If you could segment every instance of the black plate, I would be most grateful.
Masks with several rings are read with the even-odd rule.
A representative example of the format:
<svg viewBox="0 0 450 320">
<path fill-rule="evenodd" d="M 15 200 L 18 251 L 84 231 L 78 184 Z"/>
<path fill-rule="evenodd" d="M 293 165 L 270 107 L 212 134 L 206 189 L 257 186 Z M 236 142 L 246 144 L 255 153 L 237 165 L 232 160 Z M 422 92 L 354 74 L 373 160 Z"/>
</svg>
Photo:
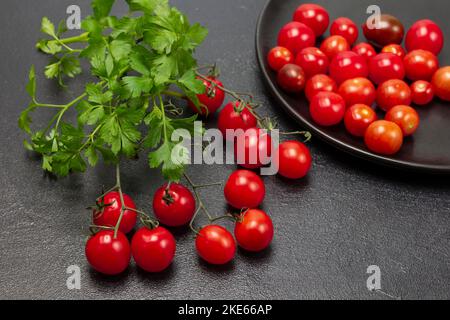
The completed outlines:
<svg viewBox="0 0 450 320">
<path fill-rule="evenodd" d="M 366 10 L 368 6 L 374 4 L 379 5 L 383 13 L 388 13 L 397 16 L 404 24 L 407 29 L 417 20 L 426 18 L 436 21 L 442 28 L 447 40 L 444 48 L 439 58 L 442 66 L 450 64 L 450 23 L 448 19 L 448 13 L 450 9 L 450 1 L 444 0 L 385 0 L 381 1 L 370 0 L 309 1 L 289 0 L 270 0 L 264 8 L 258 22 L 256 36 L 256 47 L 258 59 L 263 75 L 271 92 L 278 101 L 281 108 L 287 112 L 304 127 L 323 140 L 340 149 L 362 158 L 393 167 L 439 173 L 450 173 L 450 103 L 437 100 L 430 105 L 416 108 L 421 118 L 420 127 L 413 137 L 406 138 L 400 153 L 390 157 L 382 156 L 372 153 L 366 148 L 363 141 L 348 134 L 342 125 L 330 128 L 320 127 L 313 122 L 309 114 L 308 102 L 304 96 L 293 96 L 286 94 L 279 89 L 276 83 L 276 74 L 270 70 L 266 62 L 266 57 L 271 48 L 276 46 L 278 32 L 283 25 L 291 20 L 294 11 L 302 3 L 310 2 L 319 4 L 325 7 L 330 14 L 331 21 L 340 16 L 349 17 L 360 26 L 367 18 Z M 366 41 L 360 30 L 360 41 Z"/>
</svg>

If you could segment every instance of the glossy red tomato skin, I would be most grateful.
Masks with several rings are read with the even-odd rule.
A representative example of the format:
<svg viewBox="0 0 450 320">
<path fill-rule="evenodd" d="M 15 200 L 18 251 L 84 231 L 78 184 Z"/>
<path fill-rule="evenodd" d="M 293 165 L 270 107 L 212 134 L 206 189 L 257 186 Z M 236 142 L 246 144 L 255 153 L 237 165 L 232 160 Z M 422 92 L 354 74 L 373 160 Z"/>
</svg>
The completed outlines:
<svg viewBox="0 0 450 320">
<path fill-rule="evenodd" d="M 260 252 L 270 246 L 274 236 L 274 227 L 271 219 L 264 211 L 257 209 L 250 209 L 245 212 L 237 223 L 236 223 L 234 232 L 238 245 L 245 250 L 252 252 Z"/>
<path fill-rule="evenodd" d="M 385 111 L 390 111 L 388 110 L 397 105 L 410 105 L 412 101 L 411 98 L 411 91 L 409 86 L 405 82 L 401 80 L 393 79 L 385 82 L 380 85 L 377 90 L 377 103 L 380 108 Z"/>
<path fill-rule="evenodd" d="M 169 188 L 165 185 L 158 189 L 154 195 L 153 202 L 153 209 L 156 217 L 162 224 L 171 227 L 179 227 L 188 224 L 191 220 L 195 212 L 196 204 L 195 199 L 189 189 L 182 185 L 177 183 L 171 183 Z"/>
<path fill-rule="evenodd" d="M 236 138 L 235 146 L 235 159 L 239 165 L 247 169 L 254 169 L 259 168 L 270 163 L 270 159 L 272 154 L 273 144 L 270 134 L 265 130 L 258 128 L 250 128 Z"/>
<path fill-rule="evenodd" d="M 404 66 L 403 61 L 400 57 L 394 54 L 390 53 L 381 53 L 371 59 L 369 63 L 369 76 L 372 81 L 377 85 L 382 83 L 388 80 L 395 79 L 404 79 L 405 75 L 405 70 Z"/>
<path fill-rule="evenodd" d="M 437 56 L 441 51 L 443 47 L 444 43 L 444 36 L 442 31 L 440 27 L 434 22 L 430 20 L 426 19 L 424 20 L 420 20 L 413 24 L 406 34 L 405 44 L 408 51 L 411 51 L 419 49 L 427 50 L 431 52 Z"/>
<path fill-rule="evenodd" d="M 418 113 L 412 107 L 403 105 L 399 105 L 392 108 L 386 113 L 385 120 L 394 122 L 400 127 L 403 133 L 403 136 L 411 136 L 417 130 L 419 126 L 420 120 Z"/>
<path fill-rule="evenodd" d="M 364 137 L 366 131 L 370 124 L 377 120 L 377 116 L 374 110 L 370 106 L 363 104 L 356 104 L 347 109 L 345 116 L 344 123 L 346 128 L 349 133 L 355 136 L 360 137 Z"/>
<path fill-rule="evenodd" d="M 209 81 L 199 78 L 203 83 L 205 87 L 205 93 L 197 95 L 201 105 L 197 108 L 193 102 L 191 101 L 188 102 L 189 107 L 196 113 L 200 114 L 202 116 L 212 116 L 222 105 L 224 101 L 225 97 L 225 92 L 218 87 L 223 87 L 222 82 L 212 77 L 208 77 Z"/>
<path fill-rule="evenodd" d="M 336 81 L 338 85 L 347 80 L 360 77 L 367 78 L 369 74 L 368 66 L 366 60 L 361 56 L 351 51 L 346 51 L 337 54 L 330 64 L 330 76 Z"/>
<path fill-rule="evenodd" d="M 318 5 L 314 4 L 303 4 L 298 7 L 294 13 L 293 20 L 299 22 L 303 23 L 308 26 L 312 29 L 316 37 L 318 37 L 325 33 L 328 27 L 330 21 L 328 12 L 322 7 Z"/>
<path fill-rule="evenodd" d="M 436 96 L 445 101 L 450 101 L 450 66 L 446 66 L 448 67 L 443 67 L 438 70 L 434 75 L 432 79 L 432 83 L 435 93 Z"/>
<path fill-rule="evenodd" d="M 298 54 L 302 49 L 309 47 L 313 47 L 315 44 L 315 35 L 312 29 L 304 24 L 299 22 L 294 21 L 286 24 L 280 31 L 278 37 L 278 45 L 286 48 L 291 51 L 294 56 Z"/>
<path fill-rule="evenodd" d="M 227 203 L 238 210 L 246 208 L 256 208 L 263 202 L 266 192 L 264 183 L 260 177 L 254 172 L 247 170 L 237 170 L 231 174 L 224 188 L 224 193 Z"/>
<path fill-rule="evenodd" d="M 439 67 L 439 62 L 437 57 L 432 53 L 428 51 L 422 50 L 415 50 L 408 53 L 404 59 L 404 63 L 406 75 L 407 78 L 413 81 L 422 80 L 430 81 L 432 77 Z"/>
<path fill-rule="evenodd" d="M 375 102 L 376 98 L 376 90 L 374 86 L 371 81 L 366 78 L 359 78 L 349 79 L 342 83 L 337 93 L 343 97 L 346 103 L 347 109 L 353 105 L 358 104 L 364 104 L 370 106 Z"/>
<path fill-rule="evenodd" d="M 250 111 L 252 107 L 248 106 L 242 106 L 239 101 L 235 101 L 227 104 L 220 112 L 218 120 L 218 127 L 224 137 L 228 140 L 234 140 L 234 135 L 227 138 L 227 130 L 233 130 L 235 131 L 240 129 L 244 131 L 248 129 L 257 127 L 257 120 L 254 114 Z"/>
<path fill-rule="evenodd" d="M 294 55 L 291 52 L 291 51 L 286 48 L 277 46 L 278 47 L 275 47 L 269 52 L 267 60 L 268 60 L 268 64 L 271 69 L 275 71 L 279 71 L 284 65 L 291 63 L 293 63 L 294 59 Z"/>
<path fill-rule="evenodd" d="M 329 65 L 328 57 L 319 49 L 314 47 L 310 47 L 302 50 L 297 56 L 295 60 L 295 64 L 299 65 L 303 70 L 305 74 L 308 79 L 315 75 L 320 74 L 327 74 Z"/>
<path fill-rule="evenodd" d="M 330 34 L 333 35 L 337 35 L 342 36 L 346 39 L 349 44 L 349 45 L 353 45 L 358 38 L 359 34 L 359 31 L 357 26 L 351 19 L 344 17 L 340 17 L 335 20 L 332 24 L 330 30 Z"/>
<path fill-rule="evenodd" d="M 228 263 L 234 258 L 236 250 L 236 243 L 230 232 L 221 226 L 215 225 L 209 225 L 200 230 L 200 231 L 196 238 L 196 249 L 200 257 L 207 262 L 214 265 L 223 265 Z"/>
<path fill-rule="evenodd" d="M 306 75 L 301 67 L 294 64 L 286 64 L 278 73 L 277 78 L 277 82 L 280 87 L 286 92 L 291 93 L 298 93 L 302 92 L 306 83 Z"/>
<path fill-rule="evenodd" d="M 384 120 L 377 120 L 370 125 L 367 129 L 365 135 L 365 143 L 369 150 L 375 153 L 383 155 L 392 155 L 396 153 L 400 150 L 403 143 L 403 134 L 401 129 L 398 125 L 393 122 L 388 121 Z"/>
<path fill-rule="evenodd" d="M 401 45 L 397 44 L 392 44 L 385 46 L 381 51 L 381 53 L 390 53 L 394 54 L 398 56 L 402 59 L 404 59 L 406 55 L 406 51 L 405 50 Z"/>
<path fill-rule="evenodd" d="M 117 275 L 125 271 L 129 265 L 131 257 L 131 249 L 128 240 L 124 234 L 119 231 L 115 240 L 114 237 L 114 231 L 110 230 L 102 230 L 93 236 L 87 241 L 85 249 L 85 254 L 88 261 L 92 268 L 101 273 L 107 275 Z"/>
<path fill-rule="evenodd" d="M 329 61 L 333 61 L 332 60 L 338 53 L 350 50 L 350 46 L 345 38 L 341 36 L 331 36 L 325 39 L 322 43 L 320 47 L 320 50 L 328 57 Z"/>
<path fill-rule="evenodd" d="M 434 89 L 431 83 L 430 83 L 426 81 L 420 80 L 411 84 L 411 92 L 412 102 L 417 105 L 421 105 L 421 106 L 429 104 L 432 101 L 434 97 Z"/>
<path fill-rule="evenodd" d="M 323 74 L 318 74 L 309 79 L 306 85 L 305 93 L 308 100 L 311 101 L 312 98 L 318 93 L 323 91 L 328 92 L 337 92 L 338 88 L 336 83 L 332 78 L 327 75 Z"/>
<path fill-rule="evenodd" d="M 93 214 L 94 218 L 94 224 L 98 226 L 115 227 L 117 223 L 120 216 L 122 207 L 122 203 L 119 192 L 110 192 L 104 196 L 103 203 L 105 206 L 101 211 L 95 210 Z M 137 212 L 130 210 L 125 210 L 122 219 L 119 230 L 125 234 L 130 232 L 135 227 L 137 218 Z M 136 206 L 134 202 L 131 197 L 126 194 L 123 194 L 124 201 L 125 203 L 125 207 L 132 209 L 136 209 Z"/>
<path fill-rule="evenodd" d="M 339 95 L 335 93 L 327 92 L 320 92 L 312 98 L 310 105 L 310 113 L 313 120 L 318 124 L 322 126 L 331 126 L 339 124 L 343 119 L 345 114 L 346 106 L 344 99 Z"/>
<path fill-rule="evenodd" d="M 306 176 L 310 170 L 312 165 L 312 159 L 311 154 L 309 150 L 303 143 L 296 141 L 286 141 L 280 144 L 276 152 L 275 163 L 275 167 L 278 168 L 278 174 L 286 178 L 291 179 L 300 179 Z"/>
<path fill-rule="evenodd" d="M 353 47 L 352 51 L 365 58 L 367 63 L 369 63 L 370 59 L 377 55 L 376 51 L 373 46 L 368 43 L 363 42 L 358 44 Z"/>
</svg>

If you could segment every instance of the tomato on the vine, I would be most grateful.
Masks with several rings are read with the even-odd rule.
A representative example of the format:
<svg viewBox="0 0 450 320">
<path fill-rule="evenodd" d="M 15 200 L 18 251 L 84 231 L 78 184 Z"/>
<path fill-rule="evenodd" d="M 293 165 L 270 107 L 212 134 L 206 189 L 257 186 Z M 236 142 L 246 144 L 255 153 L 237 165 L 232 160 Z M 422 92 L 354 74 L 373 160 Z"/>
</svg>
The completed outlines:
<svg viewBox="0 0 450 320">
<path fill-rule="evenodd" d="M 308 26 L 312 29 L 316 37 L 318 37 L 325 33 L 328 27 L 329 23 L 329 15 L 327 11 L 322 6 L 315 4 L 301 4 L 296 10 L 293 17 L 293 20 L 299 22 L 303 23 Z"/>
<path fill-rule="evenodd" d="M 407 78 L 413 81 L 419 80 L 423 80 L 430 81 L 432 77 L 439 67 L 439 62 L 437 57 L 432 53 L 428 51 L 424 50 L 415 50 L 408 53 L 404 59 L 404 64 Z"/>
<path fill-rule="evenodd" d="M 291 63 L 294 61 L 294 57 L 290 50 L 287 50 L 289 49 L 282 47 L 278 46 L 271 49 L 271 50 L 268 55 L 268 63 L 271 69 L 275 71 L 279 71 L 284 65 Z"/>
<path fill-rule="evenodd" d="M 297 141 L 285 141 L 279 145 L 274 157 L 275 167 L 278 168 L 278 174 L 286 178 L 291 179 L 299 179 L 305 177 L 311 169 L 312 159 L 309 149 L 302 143 Z"/>
<path fill-rule="evenodd" d="M 430 103 L 433 99 L 434 97 L 434 89 L 432 84 L 426 81 L 420 80 L 411 84 L 411 92 L 412 102 L 417 105 L 426 105 Z"/>
<path fill-rule="evenodd" d="M 302 50 L 297 56 L 295 60 L 295 64 L 299 65 L 303 70 L 307 78 L 310 78 L 315 75 L 320 74 L 325 74 L 328 72 L 328 68 L 329 64 L 328 57 L 319 49 L 315 47 L 310 47 Z"/>
<path fill-rule="evenodd" d="M 335 20 L 332 24 L 330 30 L 330 34 L 333 35 L 338 35 L 343 37 L 346 39 L 350 46 L 353 45 L 358 38 L 359 34 L 359 31 L 357 26 L 351 19 L 344 17 L 340 17 Z"/>
<path fill-rule="evenodd" d="M 303 49 L 309 47 L 313 47 L 315 44 L 315 34 L 311 28 L 304 24 L 299 22 L 294 21 L 288 23 L 284 26 L 281 29 L 278 36 L 278 46 L 284 47 L 291 51 L 295 55 L 299 53 Z"/>
<path fill-rule="evenodd" d="M 390 121 L 382 120 L 377 120 L 370 125 L 367 129 L 365 135 L 365 143 L 369 150 L 382 155 L 392 155 L 396 153 L 400 150 L 403 143 L 403 134 L 401 128 L 395 123 Z"/>
<path fill-rule="evenodd" d="M 331 36 L 325 39 L 322 43 L 320 47 L 320 49 L 328 58 L 331 61 L 338 53 L 350 50 L 350 46 L 346 39 L 345 38 L 341 36 L 335 35 L 336 36 Z"/>
<path fill-rule="evenodd" d="M 265 195 L 265 186 L 263 180 L 254 172 L 246 170 L 237 170 L 231 174 L 225 185 L 224 192 L 225 197 L 228 204 L 237 209 L 252 208 L 256 208 L 263 202 Z"/>
<path fill-rule="evenodd" d="M 271 137 L 266 130 L 259 128 L 250 128 L 236 138 L 234 147 L 235 157 L 237 164 L 247 169 L 255 169 L 261 167 L 270 163 L 270 160 L 273 146 Z"/>
<path fill-rule="evenodd" d="M 406 47 L 408 51 L 411 51 L 419 49 L 427 50 L 431 52 L 436 55 L 439 55 L 443 47 L 444 43 L 444 38 L 443 33 L 440 27 L 434 22 L 430 20 L 426 19 L 424 20 L 420 20 L 413 24 L 407 33 L 405 41 Z"/>
<path fill-rule="evenodd" d="M 195 245 L 196 243 L 196 249 L 200 257 L 207 262 L 216 265 L 222 265 L 228 263 L 234 258 L 236 250 L 236 243 L 233 237 L 229 231 L 223 227 L 218 225 L 208 225 L 200 230 L 196 238 Z"/>
<path fill-rule="evenodd" d="M 234 233 L 239 246 L 248 251 L 255 252 L 259 252 L 267 248 L 273 240 L 274 232 L 273 222 L 269 216 L 264 211 L 257 209 L 249 209 L 242 214 L 235 226 Z"/>
<path fill-rule="evenodd" d="M 344 51 L 346 52 L 341 52 L 336 55 L 330 64 L 330 76 L 339 84 L 347 80 L 360 77 L 365 78 L 369 76 L 369 71 L 367 63 L 365 58 L 351 51 Z"/>
<path fill-rule="evenodd" d="M 339 88 L 338 93 L 342 96 L 346 103 L 347 108 L 352 106 L 356 104 L 364 104 L 370 106 L 373 104 L 376 98 L 376 90 L 374 86 L 371 81 L 366 78 L 358 78 L 350 79 L 343 82 Z"/>
<path fill-rule="evenodd" d="M 293 64 L 288 64 L 279 70 L 277 77 L 277 82 L 281 88 L 285 91 L 289 93 L 300 93 L 304 88 L 306 81 L 306 76 L 303 70 L 300 66 Z"/>
<path fill-rule="evenodd" d="M 311 100 L 314 96 L 320 92 L 324 91 L 327 92 L 336 92 L 338 88 L 336 83 L 332 78 L 327 75 L 323 74 L 319 74 L 312 77 L 312 78 L 308 80 L 306 85 L 305 94 L 308 100 L 311 101 Z"/>
<path fill-rule="evenodd" d="M 373 46 L 368 43 L 364 42 L 358 44 L 353 47 L 352 51 L 365 58 L 367 62 L 369 62 L 371 58 L 372 58 L 377 55 L 377 54 Z"/>
<path fill-rule="evenodd" d="M 222 82 L 217 79 L 213 77 L 207 77 L 207 79 L 197 78 L 202 81 L 205 87 L 205 93 L 198 95 L 197 96 L 201 105 L 198 108 L 193 102 L 189 100 L 188 104 L 191 109 L 195 112 L 203 116 L 209 116 L 214 114 L 222 105 L 224 101 L 225 97 L 225 92 L 220 88 L 224 88 Z"/>
<path fill-rule="evenodd" d="M 401 45 L 397 44 L 391 44 L 386 46 L 380 51 L 383 53 L 390 53 L 394 54 L 398 56 L 402 59 L 406 56 L 406 52 L 404 48 Z"/>
<path fill-rule="evenodd" d="M 383 83 L 378 87 L 377 92 L 377 104 L 382 110 L 387 111 L 393 107 L 397 105 L 410 105 L 412 100 L 411 99 L 411 92 L 410 88 L 407 83 L 401 80 L 393 79 L 395 80 L 389 80 Z"/>
<path fill-rule="evenodd" d="M 218 120 L 218 127 L 222 134 L 227 140 L 232 139 L 227 136 L 227 130 L 231 130 L 235 131 L 240 129 L 244 131 L 251 128 L 255 128 L 257 125 L 257 118 L 252 112 L 251 106 L 246 105 L 240 101 L 235 101 L 227 104 L 220 112 Z M 232 138 L 234 140 L 234 133 Z"/>
<path fill-rule="evenodd" d="M 346 106 L 344 99 L 338 94 L 330 92 L 320 92 L 312 98 L 310 105 L 310 113 L 313 120 L 318 124 L 322 126 L 332 126 L 340 123 L 343 119 L 345 114 Z"/>
<path fill-rule="evenodd" d="M 432 79 L 432 84 L 435 91 L 436 96 L 445 101 L 450 101 L 450 66 L 440 68 L 434 75 Z"/>
<path fill-rule="evenodd" d="M 369 63 L 369 71 L 370 79 L 377 85 L 382 83 L 388 80 L 395 79 L 403 79 L 405 76 L 405 71 L 403 61 L 399 56 L 392 53 L 381 53 L 371 59 Z"/>
<path fill-rule="evenodd" d="M 344 119 L 345 126 L 348 132 L 353 135 L 359 137 L 363 137 L 366 131 L 370 124 L 377 120 L 377 116 L 374 110 L 370 106 L 363 104 L 355 104 L 349 108 L 346 112 Z"/>
<path fill-rule="evenodd" d="M 417 130 L 419 126 L 420 120 L 418 113 L 412 107 L 404 105 L 399 105 L 392 108 L 386 113 L 385 120 L 394 122 L 401 128 L 404 136 L 409 136 L 413 134 Z"/>
</svg>

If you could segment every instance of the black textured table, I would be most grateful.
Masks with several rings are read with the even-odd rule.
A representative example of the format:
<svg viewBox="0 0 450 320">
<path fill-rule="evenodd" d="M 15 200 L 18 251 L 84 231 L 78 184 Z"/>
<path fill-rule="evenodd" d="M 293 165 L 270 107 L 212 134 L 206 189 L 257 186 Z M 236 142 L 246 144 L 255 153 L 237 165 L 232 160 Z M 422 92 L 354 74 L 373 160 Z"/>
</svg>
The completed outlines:
<svg viewBox="0 0 450 320">
<path fill-rule="evenodd" d="M 177 255 L 171 268 L 162 274 L 150 275 L 140 271 L 132 264 L 125 274 L 114 278 L 103 277 L 90 270 L 84 258 L 84 244 L 88 234 L 89 214 L 84 208 L 95 199 L 102 187 L 114 185 L 114 169 L 102 166 L 61 180 L 50 179 L 41 172 L 39 159 L 22 148 L 21 142 L 24 137 L 16 125 L 18 115 L 29 101 L 24 88 L 30 64 L 34 64 L 41 72 L 48 59 L 34 50 L 34 43 L 40 36 L 39 29 L 42 16 L 48 16 L 55 21 L 64 17 L 71 0 L 2 0 L 0 6 L 1 32 L 1 89 L 0 144 L 1 148 L 0 267 L 0 298 L 65 299 L 117 298 L 134 299 L 172 299 L 195 298 L 232 299 L 326 299 L 443 298 L 450 299 L 450 177 L 425 176 L 388 170 L 356 159 L 315 140 L 311 144 L 315 167 L 307 179 L 296 182 L 288 182 L 276 176 L 265 178 L 268 190 L 264 208 L 274 218 L 276 237 L 271 249 L 261 254 L 252 255 L 239 251 L 233 264 L 223 267 L 210 267 L 198 259 L 195 253 L 192 234 L 186 230 L 175 230 L 178 242 Z M 278 118 L 282 130 L 296 130 L 296 126 L 268 96 L 262 83 L 254 52 L 254 33 L 258 15 L 264 0 L 179 0 L 171 2 L 187 13 L 191 20 L 201 22 L 209 28 L 210 35 L 197 54 L 201 63 L 217 61 L 222 70 L 222 80 L 227 86 L 255 93 L 264 105 L 263 111 Z M 152 194 L 163 182 L 158 171 L 149 170 L 144 157 L 140 161 L 126 163 L 122 171 L 125 189 L 143 209 L 150 211 Z M 61 93 L 40 74 L 38 82 L 40 100 L 64 102 L 81 90 L 86 76 L 73 81 L 69 92 Z M 234 166 L 196 166 L 189 169 L 190 175 L 199 183 L 225 180 Z M 226 208 L 221 190 L 213 188 L 202 192 L 211 211 L 222 214 Z M 367 267 L 376 264 L 381 270 L 381 292 L 369 292 L 366 286 Z M 81 290 L 68 290 L 66 268 L 71 265 L 79 265 L 81 269 Z M 84 15 L 90 12 L 88 0 L 78 1 Z M 118 15 L 125 12 L 125 5 L 120 1 L 114 10 Z"/>
</svg>

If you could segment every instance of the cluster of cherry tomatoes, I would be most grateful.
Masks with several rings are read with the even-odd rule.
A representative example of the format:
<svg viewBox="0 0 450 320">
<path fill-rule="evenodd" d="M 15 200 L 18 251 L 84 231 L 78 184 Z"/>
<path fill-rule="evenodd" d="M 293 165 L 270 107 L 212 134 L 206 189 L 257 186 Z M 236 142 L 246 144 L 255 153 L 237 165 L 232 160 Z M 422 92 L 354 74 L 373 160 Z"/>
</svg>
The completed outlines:
<svg viewBox="0 0 450 320">
<path fill-rule="evenodd" d="M 450 101 L 450 67 L 439 68 L 439 61 L 437 57 L 443 48 L 444 40 L 443 32 L 437 24 L 430 20 L 420 20 L 413 24 L 406 34 L 403 24 L 392 15 L 382 14 L 378 25 L 371 26 L 369 22 L 365 23 L 362 28 L 368 41 L 354 45 L 359 36 L 359 29 L 351 19 L 341 17 L 332 22 L 330 29 L 330 36 L 324 39 L 320 47 L 316 47 L 317 38 L 325 34 L 330 22 L 329 13 L 321 6 L 314 4 L 303 4 L 294 12 L 293 21 L 280 28 L 277 46 L 268 53 L 268 64 L 277 74 L 277 83 L 285 92 L 296 94 L 304 91 L 310 103 L 310 114 L 313 121 L 322 126 L 334 126 L 344 122 L 346 130 L 354 136 L 363 137 L 368 148 L 373 152 L 384 155 L 396 154 L 402 146 L 404 137 L 412 135 L 417 129 L 420 121 L 418 113 L 411 105 L 421 106 L 429 104 L 436 96 L 445 101 Z M 386 112 L 384 120 L 380 120 L 373 107 L 375 103 L 381 111 Z M 406 50 L 401 46 L 404 38 Z"/>
</svg>

